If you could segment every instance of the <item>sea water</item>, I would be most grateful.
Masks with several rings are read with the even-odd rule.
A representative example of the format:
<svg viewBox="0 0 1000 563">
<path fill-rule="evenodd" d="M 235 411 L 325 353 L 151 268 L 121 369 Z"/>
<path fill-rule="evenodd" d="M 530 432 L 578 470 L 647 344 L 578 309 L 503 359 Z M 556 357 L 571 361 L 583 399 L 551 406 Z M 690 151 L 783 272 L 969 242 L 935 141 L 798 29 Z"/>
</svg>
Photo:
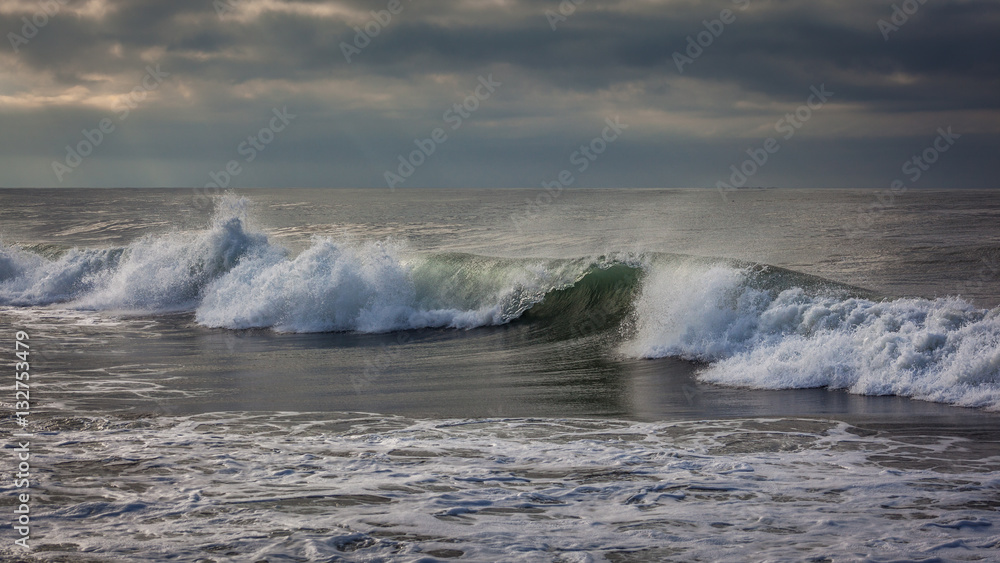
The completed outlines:
<svg viewBox="0 0 1000 563">
<path fill-rule="evenodd" d="M 747 560 L 859 560 L 990 559 L 1000 546 L 1000 435 L 995 431 L 1000 397 L 1000 202 L 993 192 L 912 191 L 888 200 L 870 192 L 842 190 L 569 190 L 556 194 L 530 190 L 248 190 L 212 198 L 187 190 L 2 190 L 0 196 L 0 318 L 13 350 L 13 332 L 26 331 L 32 346 L 32 558 L 111 560 L 475 560 L 572 561 Z M 24 556 L 10 541 L 0 553 Z M 21 432 L 9 418 L 4 433 Z"/>
</svg>

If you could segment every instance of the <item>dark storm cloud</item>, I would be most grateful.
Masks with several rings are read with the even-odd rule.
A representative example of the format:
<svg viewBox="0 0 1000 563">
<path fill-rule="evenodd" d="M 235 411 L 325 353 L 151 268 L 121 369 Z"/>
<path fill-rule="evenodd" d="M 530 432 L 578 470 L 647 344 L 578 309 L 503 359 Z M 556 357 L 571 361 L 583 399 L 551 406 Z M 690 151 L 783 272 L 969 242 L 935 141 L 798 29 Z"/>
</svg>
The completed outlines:
<svg viewBox="0 0 1000 563">
<path fill-rule="evenodd" d="M 739 82 L 756 91 L 778 95 L 789 91 L 797 95 L 803 82 L 833 74 L 858 81 L 857 95 L 864 100 L 911 98 L 936 100 L 941 94 L 929 84 L 924 88 L 900 87 L 863 77 L 907 72 L 930 82 L 935 78 L 949 80 L 953 96 L 965 96 L 994 108 L 998 100 L 988 91 L 977 92 L 955 87 L 976 82 L 995 85 L 1000 75 L 1000 61 L 993 55 L 1000 51 L 1000 5 L 994 2 L 928 3 L 886 43 L 876 25 L 877 19 L 887 19 L 892 11 L 884 5 L 865 3 L 795 5 L 763 2 L 742 11 L 728 3 L 664 5 L 659 11 L 629 11 L 627 3 L 582 5 L 552 32 L 540 3 L 512 4 L 514 8 L 488 12 L 484 18 L 433 24 L 426 16 L 461 11 L 450 2 L 434 2 L 427 14 L 421 12 L 427 4 L 404 3 L 405 12 L 346 70 L 340 44 L 356 35 L 347 22 L 292 13 L 266 12 L 250 21 L 232 21 L 217 16 L 211 2 L 204 0 L 161 1 L 133 0 L 117 2 L 105 18 L 56 19 L 22 55 L 37 70 L 51 70 L 68 79 L 90 72 L 119 69 L 123 62 L 106 57 L 111 45 L 121 44 L 127 60 L 147 48 L 162 47 L 176 69 L 225 81 L 258 78 L 308 79 L 309 75 L 348 71 L 408 75 L 471 69 L 493 64 L 507 64 L 542 73 L 553 71 L 583 88 L 599 87 L 615 81 L 640 79 L 651 74 L 676 72 L 672 53 L 685 51 L 685 38 L 704 30 L 701 21 L 716 18 L 720 9 L 731 8 L 737 18 L 687 71 L 697 78 Z M 198 55 L 223 55 L 227 49 L 252 51 L 253 58 L 224 57 L 198 62 Z M 863 9 L 852 21 L 835 21 L 830 16 L 833 11 Z M 383 7 L 381 2 L 353 3 L 360 11 Z M 16 14 L 6 15 L 6 28 L 15 28 Z M 548 2 L 548 10 L 558 10 L 558 3 Z"/>
<path fill-rule="evenodd" d="M 917 142 L 946 119 L 974 125 L 987 140 L 998 134 L 997 93 L 1000 82 L 1000 6 L 997 2 L 926 0 L 887 40 L 877 22 L 890 21 L 894 2 L 846 1 L 585 2 L 569 13 L 569 1 L 402 1 L 402 11 L 347 64 L 342 49 L 387 1 L 287 2 L 276 0 L 228 0 L 230 8 L 220 16 L 212 0 L 71 2 L 15 54 L 10 49 L 1 57 L 15 71 L 0 86 L 0 121 L 27 131 L 20 139 L 2 141 L 5 156 L 28 155 L 39 164 L 50 160 L 85 127 L 109 114 L 111 100 L 133 88 L 147 65 L 158 64 L 172 76 L 118 136 L 136 140 L 128 146 L 110 142 L 96 158 L 136 157 L 137 146 L 162 163 L 166 182 L 198 182 L 199 167 L 214 166 L 275 106 L 291 105 L 305 117 L 260 163 L 262 177 L 280 177 L 276 170 L 294 159 L 299 184 L 342 185 L 328 170 L 330 162 L 343 163 L 342 178 L 379 186 L 382 171 L 419 136 L 440 125 L 442 112 L 466 95 L 481 74 L 495 73 L 505 86 L 457 135 L 450 152 L 462 155 L 461 165 L 442 154 L 412 184 L 433 184 L 435 170 L 477 162 L 484 176 L 462 173 L 460 181 L 475 185 L 534 185 L 524 170 L 545 170 L 536 158 L 562 159 L 567 150 L 587 140 L 604 115 L 620 113 L 636 122 L 628 142 L 614 148 L 634 155 L 605 159 L 600 178 L 633 174 L 645 185 L 676 185 L 715 179 L 734 139 L 751 138 L 807 98 L 810 85 L 825 84 L 836 93 L 834 103 L 821 111 L 839 118 L 809 122 L 807 134 L 839 148 L 827 154 L 845 155 L 853 138 L 893 139 L 887 146 Z M 675 57 L 726 8 L 736 19 L 680 72 Z M 0 1 L 0 31 L 16 31 L 39 8 L 30 1 Z M 686 155 L 672 172 L 638 158 L 668 146 L 677 155 L 683 146 L 699 146 L 696 156 Z M 43 165 L 40 170 L 8 172 L 4 185 L 52 183 Z M 788 161 L 773 173 L 803 184 L 808 171 Z M 977 183 L 999 171 L 992 164 L 975 164 Z M 552 30 L 546 12 L 567 14 Z M 515 174 L 505 160 L 518 158 L 526 164 Z M 116 177 L 111 165 L 102 168 L 101 182 Z M 147 181 L 122 176 L 120 183 Z M 818 151 L 802 161 L 823 159 Z"/>
</svg>

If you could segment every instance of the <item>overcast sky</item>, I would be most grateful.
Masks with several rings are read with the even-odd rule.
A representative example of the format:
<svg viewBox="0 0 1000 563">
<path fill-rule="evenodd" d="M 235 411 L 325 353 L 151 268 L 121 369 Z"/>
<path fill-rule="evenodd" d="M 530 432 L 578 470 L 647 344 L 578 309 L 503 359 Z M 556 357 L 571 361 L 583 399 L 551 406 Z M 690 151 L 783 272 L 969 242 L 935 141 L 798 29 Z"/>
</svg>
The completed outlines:
<svg viewBox="0 0 1000 563">
<path fill-rule="evenodd" d="M 710 187 L 733 181 L 731 165 L 751 172 L 744 183 L 751 186 L 888 188 L 898 178 L 908 187 L 999 187 L 1000 169 L 1000 2 L 981 0 L 817 0 L 628 0 L 565 0 L 385 0 L 357 1 L 205 0 L 0 0 L 0 29 L 6 36 L 0 52 L 0 186 L 204 186 L 233 165 L 229 181 L 235 187 L 388 187 L 387 171 L 399 175 L 398 187 L 538 187 L 568 169 L 575 187 Z M 902 165 L 923 153 L 934 160 L 916 179 Z M 400 155 L 418 165 L 400 170 Z M 605 120 L 617 118 L 622 125 L 617 132 Z M 762 165 L 745 163 L 754 153 Z"/>
</svg>

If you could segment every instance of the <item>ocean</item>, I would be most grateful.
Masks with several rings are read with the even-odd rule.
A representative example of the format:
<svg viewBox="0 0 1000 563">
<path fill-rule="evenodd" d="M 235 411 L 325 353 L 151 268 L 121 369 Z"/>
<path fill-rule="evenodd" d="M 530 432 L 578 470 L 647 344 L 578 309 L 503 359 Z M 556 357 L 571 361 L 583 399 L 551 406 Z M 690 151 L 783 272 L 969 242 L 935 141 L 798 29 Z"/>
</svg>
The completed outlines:
<svg viewBox="0 0 1000 563">
<path fill-rule="evenodd" d="M 1 558 L 35 561 L 862 561 L 999 560 L 1000 523 L 1000 197 L 995 191 L 919 190 L 607 190 L 243 189 L 221 194 L 195 190 L 0 190 L 0 339 L 11 372 L 4 398 Z M 19 454 L 30 449 L 30 475 L 18 480 Z"/>
</svg>

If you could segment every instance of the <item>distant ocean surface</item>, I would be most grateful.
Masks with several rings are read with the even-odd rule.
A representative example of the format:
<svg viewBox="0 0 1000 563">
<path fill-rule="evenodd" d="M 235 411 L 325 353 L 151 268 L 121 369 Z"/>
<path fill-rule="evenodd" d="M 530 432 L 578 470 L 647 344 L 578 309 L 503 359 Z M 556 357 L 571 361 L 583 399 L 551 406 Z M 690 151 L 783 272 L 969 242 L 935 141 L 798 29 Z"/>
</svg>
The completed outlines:
<svg viewBox="0 0 1000 563">
<path fill-rule="evenodd" d="M 13 363 L 13 332 L 26 331 L 32 344 L 33 527 L 31 556 L 39 560 L 374 561 L 704 561 L 782 560 L 981 560 L 996 557 L 1000 545 L 1000 191 L 736 190 L 248 190 L 210 196 L 199 190 L 77 190 L 0 190 L 0 319 Z M 0 399 L 8 416 L 3 433 L 15 432 L 12 395 Z M 10 540 L 0 547 L 0 556 L 25 556 Z M 11 507 L 16 490 L 5 480 L 2 501 Z"/>
</svg>

